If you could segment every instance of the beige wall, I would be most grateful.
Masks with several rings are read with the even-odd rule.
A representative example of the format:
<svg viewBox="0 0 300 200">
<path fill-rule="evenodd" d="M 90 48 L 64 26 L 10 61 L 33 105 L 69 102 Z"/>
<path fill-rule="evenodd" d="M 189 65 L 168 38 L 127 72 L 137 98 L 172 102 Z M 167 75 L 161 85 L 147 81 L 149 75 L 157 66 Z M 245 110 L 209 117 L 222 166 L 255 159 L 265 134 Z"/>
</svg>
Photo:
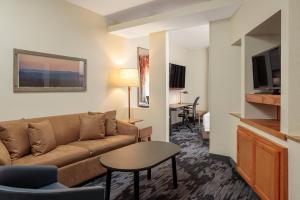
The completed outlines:
<svg viewBox="0 0 300 200">
<path fill-rule="evenodd" d="M 193 50 L 189 49 L 176 45 L 174 41 L 170 40 L 170 62 L 176 64 L 186 66 L 186 86 L 184 90 L 170 90 L 169 97 L 169 103 L 178 103 L 180 100 L 180 92 L 185 90 L 189 92 L 189 94 L 182 94 L 182 101 L 190 103 L 194 102 L 195 98 L 200 95 L 199 105 L 197 107 L 198 110 L 208 110 L 208 48 L 204 48 L 197 50 Z M 178 112 L 172 112 L 172 123 L 178 123 L 181 119 L 177 117 Z"/>
<path fill-rule="evenodd" d="M 85 112 L 90 110 L 97 111 L 104 111 L 112 109 L 118 109 L 118 118 L 123 118 L 127 116 L 127 89 L 114 87 L 110 82 L 111 75 L 115 68 L 126 67 L 137 67 L 137 47 L 149 48 L 149 38 L 140 38 L 129 40 L 109 34 L 106 29 L 105 18 L 94 13 L 60 0 L 32 0 L 22 1 L 12 0 L 2 2 L 0 9 L 0 24 L 2 28 L 0 40 L 0 51 L 1 55 L 0 64 L 0 85 L 1 111 L 0 120 L 6 120 L 51 115 Z M 88 69 L 87 92 L 73 93 L 29 93 L 13 94 L 13 48 L 23 49 L 76 57 L 86 58 L 88 62 Z M 164 52 L 167 57 L 167 38 L 157 36 L 152 40 L 153 54 L 157 58 L 150 73 L 151 78 L 152 107 L 155 109 L 146 109 L 136 108 L 136 89 L 133 89 L 132 102 L 133 108 L 133 116 L 145 120 L 140 126 L 142 127 L 152 125 L 154 126 L 153 140 L 168 140 L 167 112 L 167 102 L 168 90 L 157 91 L 167 84 L 168 79 L 166 68 L 163 76 L 162 69 L 167 66 L 162 64 L 160 54 Z M 169 62 L 164 57 L 162 62 Z M 166 110 L 162 116 L 161 109 Z M 159 49 L 165 44 L 163 51 Z"/>
<path fill-rule="evenodd" d="M 1 112 L 0 116 L 0 120 L 16 119 L 20 118 L 81 112 L 85 112 L 89 110 L 97 110 L 122 109 L 127 103 L 125 100 L 127 95 L 126 90 L 109 86 L 109 74 L 114 67 L 121 66 L 125 59 L 126 44 L 125 40 L 107 33 L 104 18 L 100 16 L 60 0 L 28 0 L 24 1 L 12 0 L 7 1 L 1 1 L 0 12 L 0 24 L 1 28 L 0 47 L 0 97 L 1 101 L 0 108 Z M 86 92 L 70 93 L 23 93 L 17 94 L 13 93 L 13 48 L 77 57 L 87 58 L 88 62 L 87 71 L 88 79 Z"/>
<path fill-rule="evenodd" d="M 241 111 L 242 117 L 252 119 L 272 119 L 276 118 L 277 112 L 276 108 L 272 106 L 267 107 L 264 105 L 247 103 L 245 100 L 245 93 L 251 93 L 260 92 L 253 89 L 253 78 L 252 61 L 252 57 L 262 52 L 280 45 L 281 41 L 280 35 L 258 35 L 254 36 L 245 36 L 241 47 L 244 51 L 244 58 L 245 58 L 242 62 L 241 68 L 245 68 L 243 69 L 244 75 L 243 73 L 244 78 L 243 83 L 245 84 L 242 88 L 242 98 L 241 102 L 242 104 Z"/>
<path fill-rule="evenodd" d="M 211 115 L 210 144 L 210 153 L 225 155 L 232 157 L 236 161 L 236 127 L 239 121 L 228 114 L 231 112 L 240 112 L 241 108 L 240 104 L 241 82 L 241 69 L 240 65 L 241 61 L 241 47 L 231 46 L 231 35 L 230 20 L 222 20 L 220 21 L 212 22 L 210 25 L 210 41 L 209 64 L 209 108 Z"/>
<path fill-rule="evenodd" d="M 169 141 L 169 115 L 168 111 L 169 101 L 169 48 L 169 36 L 167 32 L 159 32 L 150 34 L 149 38 L 150 60 L 150 64 L 149 68 L 150 74 L 150 94 L 151 96 L 149 113 L 152 118 L 151 122 L 153 127 L 153 139 L 161 141 Z"/>
<path fill-rule="evenodd" d="M 236 42 L 237 41 L 242 38 L 243 35 L 245 35 L 259 24 L 261 23 L 274 14 L 280 10 L 287 0 L 244 0 L 240 8 L 231 19 L 232 35 L 232 43 Z"/>
<path fill-rule="evenodd" d="M 285 106 L 285 110 L 287 114 L 285 117 L 288 117 L 288 121 L 286 127 L 286 132 L 292 135 L 296 135 L 300 136 L 300 111 L 299 107 L 300 97 L 300 58 L 299 54 L 300 50 L 300 20 L 299 22 L 300 16 L 299 10 L 300 8 L 300 0 L 289 0 L 288 15 L 289 24 L 288 22 L 288 28 L 282 31 L 288 31 L 283 39 L 288 43 L 288 51 L 287 49 L 288 61 L 287 65 L 289 70 L 286 73 L 288 74 L 283 81 L 287 82 L 286 84 L 286 88 L 288 91 L 285 99 L 286 103 Z"/>
</svg>

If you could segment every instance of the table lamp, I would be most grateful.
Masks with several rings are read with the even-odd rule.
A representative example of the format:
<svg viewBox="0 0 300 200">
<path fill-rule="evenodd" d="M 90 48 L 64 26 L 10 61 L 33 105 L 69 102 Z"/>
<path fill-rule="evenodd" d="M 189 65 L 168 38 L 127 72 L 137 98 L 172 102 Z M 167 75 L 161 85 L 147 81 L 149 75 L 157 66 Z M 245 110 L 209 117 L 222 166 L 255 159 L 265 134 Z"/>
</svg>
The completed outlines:
<svg viewBox="0 0 300 200">
<path fill-rule="evenodd" d="M 131 97 L 131 87 L 139 87 L 139 81 L 138 70 L 134 68 L 122 68 L 120 69 L 119 70 L 119 74 L 118 83 L 117 81 L 118 86 L 123 87 L 128 87 L 128 117 L 130 120 L 131 116 L 131 101 L 130 103 Z"/>
<path fill-rule="evenodd" d="M 182 94 L 188 94 L 188 91 L 180 91 L 180 100 L 179 104 L 180 104 L 184 103 L 182 101 Z"/>
</svg>

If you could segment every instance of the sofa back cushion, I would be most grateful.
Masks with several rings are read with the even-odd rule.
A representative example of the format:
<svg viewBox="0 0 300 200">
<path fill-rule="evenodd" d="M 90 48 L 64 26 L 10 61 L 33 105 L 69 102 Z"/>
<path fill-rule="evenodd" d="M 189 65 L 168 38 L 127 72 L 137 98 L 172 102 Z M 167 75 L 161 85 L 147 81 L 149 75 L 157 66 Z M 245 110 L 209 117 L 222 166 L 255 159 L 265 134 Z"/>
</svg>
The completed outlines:
<svg viewBox="0 0 300 200">
<path fill-rule="evenodd" d="M 81 125 L 80 130 L 80 139 L 81 141 L 88 140 L 102 139 L 105 138 L 105 116 L 102 114 L 98 114 L 100 115 L 84 115 L 80 116 L 80 121 Z"/>
<path fill-rule="evenodd" d="M 29 123 L 41 122 L 47 120 L 49 120 L 51 124 L 54 131 L 55 136 L 57 145 L 64 145 L 79 140 L 80 122 L 80 114 L 73 114 L 69 115 L 66 115 L 54 116 L 38 118 L 30 119 L 25 120 Z"/>
<path fill-rule="evenodd" d="M 112 136 L 117 134 L 116 116 L 116 111 L 109 111 L 105 113 L 106 122 L 105 127 L 106 125 L 106 135 L 108 136 Z"/>
<path fill-rule="evenodd" d="M 9 153 L 12 160 L 15 160 L 20 158 L 30 153 L 30 144 L 27 132 L 28 124 L 22 120 L 15 120 L 17 121 L 1 122 L 0 125 L 0 138 L 3 143 L 7 149 Z"/>
<path fill-rule="evenodd" d="M 11 165 L 11 159 L 8 151 L 7 150 L 7 149 L 3 143 L 2 143 L 0 139 L 0 166 L 3 165 Z"/>
<path fill-rule="evenodd" d="M 31 145 L 31 150 L 33 155 L 36 156 L 44 154 L 56 148 L 56 141 L 53 129 L 51 124 L 49 120 L 45 120 L 45 121 L 34 123 L 29 123 L 28 128 L 28 132 L 29 138 Z"/>
<path fill-rule="evenodd" d="M 116 117 L 116 110 L 112 110 L 114 111 L 109 111 L 104 113 L 98 112 L 88 112 L 89 115 L 102 115 L 104 114 L 106 120 L 105 123 L 105 135 L 108 136 L 112 136 L 117 134 L 117 130 Z"/>
</svg>

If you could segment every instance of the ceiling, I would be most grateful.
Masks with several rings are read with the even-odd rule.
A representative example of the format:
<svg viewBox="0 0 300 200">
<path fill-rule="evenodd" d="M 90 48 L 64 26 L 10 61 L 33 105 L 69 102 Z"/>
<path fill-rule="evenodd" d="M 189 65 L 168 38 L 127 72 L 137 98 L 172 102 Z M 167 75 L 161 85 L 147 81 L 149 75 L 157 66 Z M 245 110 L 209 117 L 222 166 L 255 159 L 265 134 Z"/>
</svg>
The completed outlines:
<svg viewBox="0 0 300 200">
<path fill-rule="evenodd" d="M 65 0 L 67 1 L 74 4 L 92 11 L 104 16 L 124 10 L 133 7 L 149 2 L 154 1 L 152 0 Z"/>
<path fill-rule="evenodd" d="M 120 11 L 106 16 L 108 23 L 108 25 L 113 25 L 128 21 L 137 19 L 149 16 L 157 15 L 158 14 L 165 13 L 179 9 L 183 7 L 194 5 L 203 2 L 208 1 L 210 0 L 154 0 L 149 2 Z"/>
<path fill-rule="evenodd" d="M 189 28 L 171 31 L 169 33 L 170 42 L 174 43 L 179 46 L 189 49 L 196 50 L 203 48 L 207 48 L 209 45 L 209 24 L 204 24 L 206 25 L 197 26 Z"/>
<path fill-rule="evenodd" d="M 65 0 L 67 1 L 105 16 L 107 23 L 107 28 L 110 33 L 127 38 L 131 38 L 147 36 L 151 33 L 155 32 L 176 30 L 180 29 L 184 29 L 195 37 L 197 37 L 197 33 L 193 34 L 193 31 L 199 31 L 204 34 L 202 29 L 196 30 L 196 28 L 187 29 L 189 28 L 202 25 L 206 25 L 213 21 L 228 18 L 234 14 L 241 4 L 242 0 Z M 178 35 L 185 33 L 179 31 Z M 192 42 L 186 42 L 192 45 Z"/>
<path fill-rule="evenodd" d="M 281 11 L 279 11 L 265 21 L 257 27 L 248 33 L 247 35 L 280 35 L 281 33 Z"/>
</svg>

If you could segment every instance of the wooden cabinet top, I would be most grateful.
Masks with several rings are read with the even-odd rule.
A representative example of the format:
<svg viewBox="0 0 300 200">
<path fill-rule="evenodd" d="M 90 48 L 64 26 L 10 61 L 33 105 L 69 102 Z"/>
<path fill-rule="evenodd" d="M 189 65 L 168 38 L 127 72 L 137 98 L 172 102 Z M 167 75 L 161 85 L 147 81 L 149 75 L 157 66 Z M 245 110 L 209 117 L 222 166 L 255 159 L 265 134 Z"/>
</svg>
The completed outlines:
<svg viewBox="0 0 300 200">
<path fill-rule="evenodd" d="M 246 100 L 248 103 L 252 103 L 263 104 L 268 105 L 281 106 L 281 95 L 263 94 L 246 94 Z"/>
</svg>

